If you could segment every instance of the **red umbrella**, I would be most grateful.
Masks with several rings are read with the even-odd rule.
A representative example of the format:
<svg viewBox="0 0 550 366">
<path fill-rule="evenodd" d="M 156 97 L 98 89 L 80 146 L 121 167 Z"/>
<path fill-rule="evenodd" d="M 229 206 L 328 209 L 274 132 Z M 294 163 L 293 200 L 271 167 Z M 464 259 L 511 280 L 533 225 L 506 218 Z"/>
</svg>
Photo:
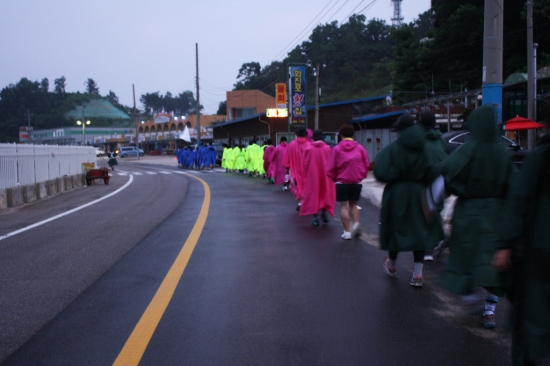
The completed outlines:
<svg viewBox="0 0 550 366">
<path fill-rule="evenodd" d="M 537 129 L 545 127 L 545 124 L 538 123 L 523 117 L 517 116 L 505 122 L 505 130 L 508 131 L 526 130 L 531 129 Z"/>
</svg>

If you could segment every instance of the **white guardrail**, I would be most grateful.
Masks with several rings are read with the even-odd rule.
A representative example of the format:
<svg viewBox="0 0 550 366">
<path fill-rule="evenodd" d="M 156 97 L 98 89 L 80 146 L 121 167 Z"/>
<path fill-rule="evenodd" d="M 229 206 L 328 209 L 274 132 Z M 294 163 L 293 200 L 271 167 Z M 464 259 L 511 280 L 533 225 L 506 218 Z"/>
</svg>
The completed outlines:
<svg viewBox="0 0 550 366">
<path fill-rule="evenodd" d="M 0 144 L 0 189 L 3 189 L 42 182 L 58 178 L 66 175 L 68 176 L 83 173 L 82 163 L 87 162 L 96 162 L 96 157 L 95 148 L 91 147 L 70 146 L 33 145 L 25 144 Z"/>
</svg>

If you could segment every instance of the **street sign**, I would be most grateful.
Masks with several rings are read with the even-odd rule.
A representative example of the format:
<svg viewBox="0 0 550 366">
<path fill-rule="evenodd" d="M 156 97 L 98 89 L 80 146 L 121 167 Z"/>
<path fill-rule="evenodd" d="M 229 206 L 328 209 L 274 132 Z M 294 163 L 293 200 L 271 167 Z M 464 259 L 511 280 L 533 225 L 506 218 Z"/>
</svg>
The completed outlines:
<svg viewBox="0 0 550 366">
<path fill-rule="evenodd" d="M 279 109 L 283 108 L 287 109 L 287 91 L 286 84 L 284 83 L 277 83 L 275 84 L 276 94 L 276 108 Z"/>
<path fill-rule="evenodd" d="M 306 85 L 306 77 L 305 66 L 291 66 L 289 69 L 289 79 L 290 95 L 289 99 L 291 118 L 291 124 L 296 125 L 306 125 L 306 101 L 305 97 Z"/>
<path fill-rule="evenodd" d="M 266 109 L 266 116 L 269 117 L 276 117 L 274 118 L 281 117 L 288 117 L 288 109 L 286 108 L 270 108 Z"/>
</svg>

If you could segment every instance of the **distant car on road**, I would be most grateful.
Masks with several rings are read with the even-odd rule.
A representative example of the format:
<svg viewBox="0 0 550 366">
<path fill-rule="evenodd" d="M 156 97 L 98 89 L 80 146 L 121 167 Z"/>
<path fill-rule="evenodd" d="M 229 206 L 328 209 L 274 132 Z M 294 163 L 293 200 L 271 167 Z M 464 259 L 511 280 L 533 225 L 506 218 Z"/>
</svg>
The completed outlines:
<svg viewBox="0 0 550 366">
<path fill-rule="evenodd" d="M 98 157 L 105 156 L 106 154 L 104 149 L 97 147 L 96 150 L 96 156 Z"/>
<path fill-rule="evenodd" d="M 470 131 L 464 130 L 454 131 L 448 132 L 442 135 L 443 140 L 446 142 L 447 146 L 448 152 L 451 153 L 457 148 L 472 138 Z M 506 149 L 507 149 L 512 153 L 514 164 L 521 164 L 528 152 L 519 145 L 512 140 L 504 136 L 501 136 L 501 140 Z"/>
<path fill-rule="evenodd" d="M 126 147 L 122 147 L 118 150 L 117 151 L 117 155 L 121 157 L 122 158 L 129 156 L 137 156 L 138 152 L 138 148 L 131 146 L 124 146 Z M 139 149 L 139 156 L 143 156 L 145 152 L 141 149 Z"/>
</svg>

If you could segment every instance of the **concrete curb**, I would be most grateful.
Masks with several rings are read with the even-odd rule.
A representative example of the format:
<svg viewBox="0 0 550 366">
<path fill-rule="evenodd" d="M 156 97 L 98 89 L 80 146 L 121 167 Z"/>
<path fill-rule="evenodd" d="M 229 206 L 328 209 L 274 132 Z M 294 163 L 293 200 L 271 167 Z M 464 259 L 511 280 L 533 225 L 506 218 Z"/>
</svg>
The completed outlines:
<svg viewBox="0 0 550 366">
<path fill-rule="evenodd" d="M 23 186 L 0 189 L 0 211 L 35 202 L 45 198 L 50 197 L 68 190 L 70 190 L 85 186 L 84 174 L 77 174 L 70 176 L 66 176 L 43 182 Z"/>
</svg>

